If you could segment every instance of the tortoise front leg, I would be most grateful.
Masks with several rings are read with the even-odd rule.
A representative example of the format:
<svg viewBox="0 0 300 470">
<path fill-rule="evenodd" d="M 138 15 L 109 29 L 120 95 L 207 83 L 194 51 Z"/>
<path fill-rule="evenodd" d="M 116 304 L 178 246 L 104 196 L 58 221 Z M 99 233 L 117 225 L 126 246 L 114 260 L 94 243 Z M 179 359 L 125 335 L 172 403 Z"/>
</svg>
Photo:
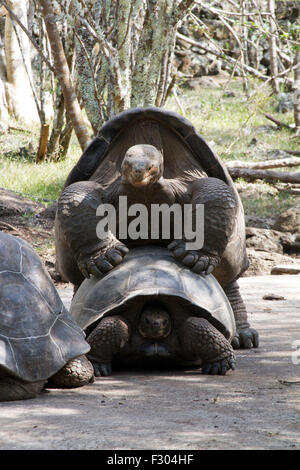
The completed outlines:
<svg viewBox="0 0 300 470">
<path fill-rule="evenodd" d="M 247 311 L 239 290 L 239 286 L 237 282 L 233 280 L 230 284 L 223 288 L 231 304 L 232 309 L 235 317 L 236 327 L 236 333 L 231 343 L 234 349 L 243 348 L 247 349 L 252 347 L 257 348 L 259 345 L 259 337 L 258 333 L 255 329 L 251 328 L 247 318 Z"/>
<path fill-rule="evenodd" d="M 189 317 L 180 329 L 178 333 L 178 338 L 181 346 L 181 350 L 177 352 L 186 360 L 193 361 L 202 360 L 202 374 L 214 374 L 225 375 L 228 369 L 235 370 L 235 357 L 234 352 L 228 340 L 212 325 L 205 318 L 193 317 Z"/>
<path fill-rule="evenodd" d="M 91 273 L 96 276 L 100 276 L 109 271 L 122 262 L 124 256 L 129 251 L 127 247 L 115 237 L 111 231 L 107 231 L 101 240 L 97 237 L 96 227 L 100 220 L 96 213 L 98 206 L 102 204 L 104 195 L 102 187 L 94 181 L 84 181 L 75 183 L 65 188 L 60 197 L 58 203 L 56 219 L 56 227 L 57 251 L 63 259 L 66 258 L 65 250 L 66 246 L 60 246 L 65 239 L 68 246 L 76 260 L 79 268 L 84 277 L 89 277 Z M 61 269 L 64 270 L 63 261 L 60 261 Z"/>
<path fill-rule="evenodd" d="M 237 213 L 238 205 L 234 192 L 229 186 L 222 181 L 216 178 L 209 177 L 197 180 L 192 183 L 189 189 L 191 193 L 191 202 L 194 207 L 193 214 L 195 214 L 196 208 L 196 204 L 204 204 L 204 218 L 203 222 L 204 226 L 204 243 L 202 249 L 192 250 L 186 249 L 186 240 L 174 240 L 167 248 L 173 252 L 174 256 L 193 271 L 197 273 L 205 272 L 205 274 L 211 273 L 220 261 L 224 252 L 230 236 L 233 230 L 235 218 Z M 193 231 L 195 232 L 197 228 L 195 225 L 197 219 L 193 216 Z"/>
<path fill-rule="evenodd" d="M 129 340 L 129 328 L 126 322 L 119 316 L 115 315 L 116 316 L 107 317 L 103 318 L 93 332 L 88 336 L 87 341 L 90 345 L 91 349 L 87 356 L 93 364 L 95 376 L 99 376 L 101 375 L 106 376 L 111 375 L 112 371 L 112 365 L 111 365 L 113 357 L 121 351 Z"/>
</svg>

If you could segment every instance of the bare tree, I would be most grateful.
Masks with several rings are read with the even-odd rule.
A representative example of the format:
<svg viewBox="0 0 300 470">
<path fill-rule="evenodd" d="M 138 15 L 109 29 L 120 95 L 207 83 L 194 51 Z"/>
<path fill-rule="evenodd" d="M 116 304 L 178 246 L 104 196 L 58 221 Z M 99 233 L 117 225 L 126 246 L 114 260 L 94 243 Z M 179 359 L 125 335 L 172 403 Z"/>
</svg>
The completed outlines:
<svg viewBox="0 0 300 470">
<path fill-rule="evenodd" d="M 59 1 L 60 6 L 71 21 L 75 35 L 76 49 L 76 68 L 79 78 L 78 83 L 81 96 L 88 116 L 95 132 L 104 120 L 121 111 L 136 106 L 147 106 L 151 105 L 162 106 L 165 102 L 170 87 L 173 82 L 173 58 L 177 27 L 193 2 L 192 0 L 125 0 L 114 2 L 106 0 L 100 2 L 95 0 L 74 0 L 69 11 L 63 1 Z"/>
<path fill-rule="evenodd" d="M 274 93 L 278 93 L 279 91 L 278 78 L 277 80 L 278 70 L 277 49 L 276 38 L 276 34 L 275 11 L 275 0 L 268 0 L 268 10 L 270 14 L 270 31 L 269 40 L 270 62 L 270 69 L 271 73 L 272 81 L 271 81 Z"/>
<path fill-rule="evenodd" d="M 295 58 L 294 87 L 294 113 L 295 127 L 295 131 L 297 136 L 300 135 L 300 46 L 299 44 L 296 48 Z M 300 17 L 300 5 L 298 8 L 298 20 Z"/>
<path fill-rule="evenodd" d="M 53 8 L 51 0 L 40 0 L 41 7 L 51 48 L 55 71 L 61 87 L 64 98 L 65 106 L 69 117 L 81 147 L 84 150 L 89 140 L 89 136 L 87 127 L 84 121 L 80 106 L 73 86 L 69 69 L 59 31 L 56 22 L 57 20 Z"/>
<path fill-rule="evenodd" d="M 16 24 L 14 18 L 6 11 L 5 32 L 5 42 L 4 47 L 5 51 L 6 73 L 6 95 L 10 113 L 14 115 L 16 119 L 19 119 L 26 123 L 39 122 L 39 117 L 34 96 L 34 89 L 31 65 L 31 56 L 30 43 L 27 36 L 20 27 Z M 6 2 L 10 9 L 23 25 L 27 29 L 27 22 L 28 0 L 8 0 Z"/>
<path fill-rule="evenodd" d="M 297 50 L 295 56 L 295 65 L 297 66 L 295 69 L 295 73 L 294 92 L 294 114 L 295 126 L 296 134 L 299 135 L 300 133 L 300 50 Z"/>
<path fill-rule="evenodd" d="M 6 131 L 8 127 L 9 116 L 8 109 L 8 104 L 6 96 L 6 86 L 5 86 L 7 78 L 6 75 L 5 57 L 4 48 L 4 42 L 0 36 L 0 132 Z M 0 16 L 6 16 L 6 11 L 3 6 L 0 10 Z"/>
</svg>

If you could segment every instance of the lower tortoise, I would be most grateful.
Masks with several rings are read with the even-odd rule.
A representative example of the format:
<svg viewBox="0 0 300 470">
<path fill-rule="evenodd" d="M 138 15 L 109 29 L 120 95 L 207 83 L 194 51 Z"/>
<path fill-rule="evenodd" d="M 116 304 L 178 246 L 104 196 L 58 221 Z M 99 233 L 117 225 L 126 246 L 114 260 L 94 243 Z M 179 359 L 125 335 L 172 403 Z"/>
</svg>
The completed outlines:
<svg viewBox="0 0 300 470">
<path fill-rule="evenodd" d="M 194 273 L 175 259 L 167 248 L 152 246 L 133 248 L 119 266 L 101 278 L 94 276 L 84 281 L 74 296 L 70 311 L 77 323 L 85 330 L 91 349 L 87 356 L 93 364 L 95 375 L 111 375 L 114 364 L 118 366 L 197 366 L 202 368 L 202 374 L 225 374 L 227 370 L 235 368 L 235 357 L 231 342 L 236 330 L 234 315 L 229 300 L 214 276 Z"/>
</svg>

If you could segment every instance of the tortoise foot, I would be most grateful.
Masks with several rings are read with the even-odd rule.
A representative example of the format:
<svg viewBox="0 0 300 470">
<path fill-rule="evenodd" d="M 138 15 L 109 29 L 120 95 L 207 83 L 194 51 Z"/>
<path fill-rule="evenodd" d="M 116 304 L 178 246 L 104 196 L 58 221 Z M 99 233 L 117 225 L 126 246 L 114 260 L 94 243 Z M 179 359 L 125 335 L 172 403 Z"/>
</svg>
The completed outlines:
<svg viewBox="0 0 300 470">
<path fill-rule="evenodd" d="M 186 250 L 186 242 L 182 240 L 176 240 L 171 243 L 168 246 L 169 251 L 171 251 L 176 259 L 189 268 L 194 272 L 198 274 L 202 273 L 206 274 L 210 274 L 214 269 L 220 261 L 219 257 L 212 255 L 201 250 Z"/>
<path fill-rule="evenodd" d="M 122 243 L 115 239 L 116 240 L 103 241 L 100 248 L 91 253 L 87 255 L 80 255 L 78 261 L 78 266 L 83 275 L 88 278 L 92 275 L 99 277 L 108 272 L 118 265 L 122 262 L 124 257 L 130 250 Z"/>
<path fill-rule="evenodd" d="M 197 317 L 189 317 L 179 331 L 179 337 L 183 354 L 186 359 L 191 360 L 197 360 L 201 359 L 202 363 L 202 374 L 223 375 L 230 369 L 235 370 L 235 355 L 232 347 L 227 339 L 212 325 L 206 319 Z"/>
<path fill-rule="evenodd" d="M 108 376 L 112 375 L 112 365 L 110 362 L 106 363 L 99 363 L 93 362 L 94 373 L 95 377 Z"/>
<path fill-rule="evenodd" d="M 59 371 L 51 377 L 48 381 L 47 388 L 74 388 L 83 386 L 89 383 L 94 381 L 94 370 L 92 365 L 90 361 L 83 355 L 71 360 Z"/>
<path fill-rule="evenodd" d="M 236 362 L 233 356 L 225 359 L 213 362 L 205 362 L 202 367 L 202 374 L 213 375 L 225 375 L 228 370 L 230 369 L 235 370 Z"/>
<path fill-rule="evenodd" d="M 233 339 L 232 340 L 231 344 L 234 349 L 239 349 L 241 348 L 246 349 L 257 348 L 259 345 L 259 337 L 258 332 L 254 329 L 249 327 L 241 329 L 237 329 L 236 333 Z"/>
</svg>

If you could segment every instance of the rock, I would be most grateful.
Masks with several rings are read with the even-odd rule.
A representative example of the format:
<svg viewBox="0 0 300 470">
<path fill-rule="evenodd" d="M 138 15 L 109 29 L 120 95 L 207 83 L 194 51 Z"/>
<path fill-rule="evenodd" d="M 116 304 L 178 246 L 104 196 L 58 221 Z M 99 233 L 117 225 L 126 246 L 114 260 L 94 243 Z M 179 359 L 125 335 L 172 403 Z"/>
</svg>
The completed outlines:
<svg viewBox="0 0 300 470">
<path fill-rule="evenodd" d="M 255 250 L 264 251 L 275 253 L 283 254 L 283 247 L 279 240 L 281 239 L 274 231 L 267 229 L 258 228 L 252 227 L 246 227 L 246 244 L 247 248 L 254 248 Z"/>
<path fill-rule="evenodd" d="M 236 97 L 236 93 L 232 91 L 225 91 L 223 95 L 225 98 L 229 98 Z"/>
<path fill-rule="evenodd" d="M 292 110 L 293 110 L 294 103 L 293 102 L 293 95 L 295 95 L 291 92 L 287 93 L 279 93 L 278 98 L 278 104 L 276 108 L 276 111 L 280 113 L 286 113 Z"/>
<path fill-rule="evenodd" d="M 290 232 L 300 237 L 300 204 L 292 207 L 280 214 L 278 218 L 275 222 L 272 228 L 275 230 L 283 232 Z"/>
<path fill-rule="evenodd" d="M 271 229 L 274 224 L 276 220 L 276 217 L 266 217 L 251 215 L 246 215 L 245 218 L 245 223 L 247 227 L 254 227 L 267 229 Z"/>
<path fill-rule="evenodd" d="M 221 86 L 213 79 L 215 78 L 208 76 L 202 76 L 204 77 L 195 78 L 187 80 L 186 80 L 182 86 L 185 88 L 191 89 L 193 90 L 197 90 L 201 88 L 209 88 L 213 87 L 218 88 Z"/>
<path fill-rule="evenodd" d="M 258 125 L 260 126 L 255 126 L 251 129 L 254 131 L 260 133 L 270 133 L 278 130 L 278 126 L 272 125 Z"/>
<path fill-rule="evenodd" d="M 286 251 L 293 251 L 295 252 L 300 251 L 300 241 L 294 234 L 288 233 L 284 233 L 279 231 L 262 228 L 252 227 L 246 227 L 246 246 L 249 248 L 253 248 L 260 251 L 265 251 L 277 253 L 281 254 Z"/>
<path fill-rule="evenodd" d="M 27 214 L 32 214 L 36 212 L 40 209 L 44 207 L 42 205 L 24 197 L 23 197 L 12 191 L 0 188 L 0 217 L 7 216 Z"/>
<path fill-rule="evenodd" d="M 243 277 L 250 276 L 264 276 L 269 275 L 274 267 L 279 265 L 290 266 L 294 266 L 294 264 L 299 267 L 299 262 L 295 261 L 291 257 L 280 254 L 263 251 L 257 251 L 248 247 L 247 252 L 250 264 L 248 269 L 243 275 Z"/>
<path fill-rule="evenodd" d="M 209 75 L 209 66 L 211 59 L 205 55 L 201 55 L 193 53 L 189 51 L 186 55 L 182 57 L 181 62 L 179 69 L 183 74 L 195 77 L 200 77 L 204 75 Z"/>
<path fill-rule="evenodd" d="M 262 297 L 264 301 L 265 300 L 286 300 L 285 297 L 275 294 L 271 293 L 269 294 L 267 294 Z"/>
<path fill-rule="evenodd" d="M 42 217 L 49 218 L 53 220 L 54 220 L 56 215 L 57 203 L 55 203 L 43 209 L 39 212 L 38 217 Z"/>
<path fill-rule="evenodd" d="M 289 158 L 292 156 L 283 150 L 277 149 L 275 150 L 271 150 L 266 152 L 264 159 L 268 160 L 272 160 Z"/>
<path fill-rule="evenodd" d="M 276 15 L 277 19 L 282 20 L 288 20 L 292 22 L 298 19 L 299 4 L 298 0 L 280 0 L 276 2 Z"/>
<path fill-rule="evenodd" d="M 300 274 L 300 264 L 291 265 L 285 264 L 287 265 L 276 265 L 271 269 L 271 273 L 272 275 L 291 274 Z"/>
</svg>

